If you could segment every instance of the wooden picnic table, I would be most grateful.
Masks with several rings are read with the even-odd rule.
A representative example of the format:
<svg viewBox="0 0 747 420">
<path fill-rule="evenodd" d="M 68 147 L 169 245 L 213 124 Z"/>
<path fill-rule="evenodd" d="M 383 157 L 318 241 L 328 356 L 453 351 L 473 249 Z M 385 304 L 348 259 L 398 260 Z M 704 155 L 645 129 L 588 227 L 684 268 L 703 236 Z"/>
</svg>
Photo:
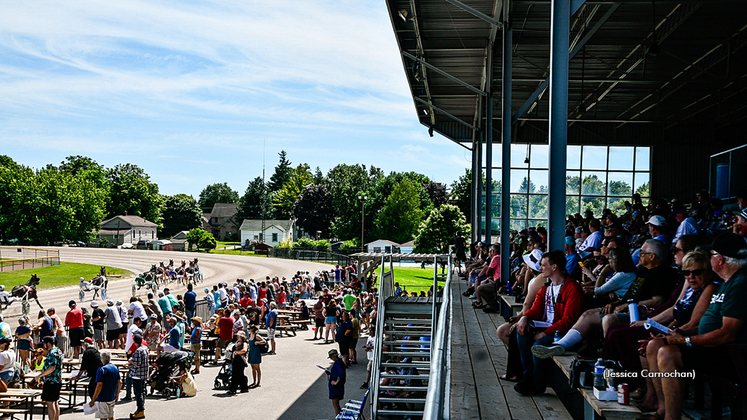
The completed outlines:
<svg viewBox="0 0 747 420">
<path fill-rule="evenodd" d="M 23 414 L 25 419 L 31 419 L 33 415 L 34 400 L 42 395 L 42 390 L 30 389 L 10 388 L 5 392 L 0 392 L 0 400 L 4 402 L 17 403 L 7 408 L 0 408 L 0 413 L 10 415 L 11 417 L 18 414 Z"/>
</svg>

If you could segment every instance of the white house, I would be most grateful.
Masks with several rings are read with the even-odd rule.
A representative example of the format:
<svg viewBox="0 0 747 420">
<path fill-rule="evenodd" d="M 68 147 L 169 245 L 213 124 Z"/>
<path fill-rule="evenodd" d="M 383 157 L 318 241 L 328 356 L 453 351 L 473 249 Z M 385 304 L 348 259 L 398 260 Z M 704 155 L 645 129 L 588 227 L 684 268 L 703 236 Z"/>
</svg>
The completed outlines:
<svg viewBox="0 0 747 420">
<path fill-rule="evenodd" d="M 294 239 L 293 235 L 294 229 L 294 220 L 264 220 L 264 229 L 263 242 L 274 247 L 280 244 L 280 242 L 286 239 Z M 244 244 L 248 241 L 252 243 L 260 241 L 260 234 L 262 230 L 263 221 L 256 219 L 245 219 L 242 223 L 240 229 L 241 243 Z"/>
<path fill-rule="evenodd" d="M 373 253 L 399 253 L 400 244 L 395 242 L 383 239 L 378 239 L 378 240 L 365 244 L 366 248 L 366 252 Z"/>
<path fill-rule="evenodd" d="M 97 233 L 100 238 L 106 238 L 109 243 L 116 245 L 121 245 L 125 243 L 130 243 L 135 245 L 141 240 L 146 240 L 150 241 L 157 240 L 157 225 L 141 217 L 132 215 L 119 215 L 103 221 Z"/>
</svg>

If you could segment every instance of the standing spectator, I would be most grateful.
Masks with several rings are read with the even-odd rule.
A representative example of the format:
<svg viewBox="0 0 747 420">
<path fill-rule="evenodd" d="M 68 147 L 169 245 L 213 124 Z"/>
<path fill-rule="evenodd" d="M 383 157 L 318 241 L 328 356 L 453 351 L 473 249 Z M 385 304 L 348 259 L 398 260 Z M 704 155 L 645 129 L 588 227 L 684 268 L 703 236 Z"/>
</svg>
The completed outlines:
<svg viewBox="0 0 747 420">
<path fill-rule="evenodd" d="M 6 385 L 13 381 L 15 375 L 14 364 L 16 357 L 15 353 L 10 347 L 11 340 L 4 337 L 0 339 L 0 378 Z"/>
<path fill-rule="evenodd" d="M 120 329 L 119 334 L 120 348 L 125 349 L 124 347 L 126 342 L 126 338 L 128 330 L 129 320 L 128 312 L 123 305 L 123 302 L 120 300 L 116 300 L 116 308 L 119 312 L 120 318 L 122 322 L 122 326 Z"/>
<path fill-rule="evenodd" d="M 325 344 L 329 343 L 329 333 L 334 330 L 337 324 L 337 309 L 334 299 L 330 300 L 325 309 Z"/>
<path fill-rule="evenodd" d="M 228 304 L 228 294 L 225 285 L 225 283 L 220 283 L 219 286 L 218 293 L 221 306 L 225 308 Z"/>
<path fill-rule="evenodd" d="M 253 388 L 260 387 L 261 377 L 261 371 L 260 367 L 261 361 L 261 352 L 257 344 L 266 344 L 266 342 L 258 333 L 257 327 L 253 325 L 254 326 L 249 327 L 250 334 L 247 341 L 249 346 L 249 353 L 248 362 L 251 366 L 252 370 L 253 383 L 248 388 Z"/>
<path fill-rule="evenodd" d="M 47 405 L 47 411 L 49 420 L 59 420 L 60 413 L 59 402 L 60 391 L 62 385 L 61 380 L 63 353 L 55 344 L 55 338 L 48 336 L 43 339 L 43 348 L 48 352 L 44 362 L 44 371 L 39 375 L 39 379 L 43 379 L 44 383 L 41 398 Z"/>
<path fill-rule="evenodd" d="M 371 325 L 369 332 L 369 335 L 366 341 L 364 348 L 366 350 L 367 364 L 366 381 L 361 385 L 360 389 L 367 389 L 369 386 L 373 365 L 375 342 L 375 326 Z"/>
<path fill-rule="evenodd" d="M 222 307 L 220 297 L 219 286 L 214 284 L 212 293 L 213 295 L 213 299 L 215 303 L 217 309 Z"/>
<path fill-rule="evenodd" d="M 194 374 L 200 374 L 200 358 L 201 354 L 202 332 L 202 321 L 203 323 L 202 317 L 196 316 L 191 319 L 193 324 L 192 331 L 190 337 L 190 347 L 195 356 L 194 358 L 195 368 L 191 373 Z"/>
<path fill-rule="evenodd" d="M 104 342 L 105 338 L 104 333 L 104 325 L 106 317 L 104 311 L 100 309 L 98 304 L 95 300 L 90 303 L 92 309 L 92 313 L 91 318 L 92 324 L 94 331 L 93 338 L 96 342 L 99 348 L 105 348 Z"/>
<path fill-rule="evenodd" d="M 44 337 L 49 336 L 54 336 L 54 322 L 45 312 L 40 310 L 38 316 L 38 320 L 37 324 L 33 326 L 32 330 L 38 331 L 38 341 L 36 342 L 41 348 L 41 342 Z M 0 315 L 0 320 L 2 319 L 2 315 Z"/>
<path fill-rule="evenodd" d="M 266 323 L 268 338 L 271 347 L 268 354 L 272 355 L 276 355 L 276 347 L 275 336 L 277 325 L 278 319 L 278 315 L 275 302 L 270 302 L 269 306 L 270 310 L 266 317 Z"/>
<path fill-rule="evenodd" d="M 18 321 L 19 325 L 15 331 L 15 337 L 17 341 L 17 345 L 19 354 L 23 365 L 25 366 L 29 365 L 30 361 L 29 356 L 29 352 L 31 349 L 31 328 L 27 325 L 28 323 L 25 317 L 21 317 Z"/>
<path fill-rule="evenodd" d="M 153 313 L 157 315 L 157 320 L 159 323 L 162 322 L 163 318 L 163 312 L 160 306 L 157 301 L 154 297 L 153 293 L 148 293 L 147 298 L 148 296 L 148 307 Z"/>
<path fill-rule="evenodd" d="M 248 320 L 251 325 L 259 325 L 260 315 L 260 311 L 258 308 L 255 300 L 252 300 L 249 307 L 246 312 L 246 316 Z"/>
<path fill-rule="evenodd" d="M 72 346 L 74 358 L 78 359 L 80 352 L 80 347 L 85 337 L 84 322 L 83 314 L 80 308 L 77 308 L 76 302 L 70 299 L 69 304 L 70 311 L 67 314 L 65 320 L 65 325 L 69 328 L 70 346 Z"/>
<path fill-rule="evenodd" d="M 140 335 L 135 335 L 133 339 L 134 343 L 138 346 L 128 361 L 130 365 L 130 370 L 129 375 L 132 379 L 137 407 L 136 411 L 130 415 L 130 419 L 140 419 L 145 417 L 144 413 L 144 409 L 146 390 L 146 381 L 149 376 L 149 351 L 147 347 L 143 345 L 143 337 Z"/>
<path fill-rule="evenodd" d="M 134 319 L 139 318 L 143 318 L 147 317 L 147 314 L 143 304 L 138 298 L 134 296 L 130 298 L 130 305 L 128 311 L 128 315 L 131 315 Z"/>
<path fill-rule="evenodd" d="M 211 318 L 214 315 L 216 307 L 214 297 L 208 288 L 204 288 L 205 295 L 205 299 L 208 305 L 209 310 Z"/>
<path fill-rule="evenodd" d="M 158 303 L 163 313 L 163 317 L 164 327 L 168 327 L 168 321 L 171 317 L 173 309 L 172 310 L 172 305 L 169 299 L 165 295 L 163 291 L 158 291 L 159 298 Z"/>
<path fill-rule="evenodd" d="M 178 300 L 174 295 L 170 293 L 170 289 L 168 288 L 164 288 L 164 292 L 165 296 L 169 301 L 171 305 L 173 313 L 174 312 L 180 309 L 181 305 Z"/>
<path fill-rule="evenodd" d="M 239 388 L 242 393 L 248 391 L 248 380 L 245 374 L 245 368 L 247 364 L 245 357 L 248 350 L 246 341 L 246 337 L 243 331 L 239 331 L 236 335 L 237 339 L 233 349 L 232 362 L 232 375 L 228 394 L 235 394 Z"/>
<path fill-rule="evenodd" d="M 221 313 L 221 316 L 218 321 L 218 327 L 220 331 L 220 335 L 216 347 L 216 351 L 214 363 L 218 365 L 221 354 L 221 349 L 226 348 L 233 338 L 233 325 L 234 321 L 227 309 Z"/>
<path fill-rule="evenodd" d="M 145 340 L 148 344 L 147 348 L 151 351 L 157 351 L 158 346 L 163 332 L 163 328 L 158 321 L 158 317 L 155 313 L 150 316 L 150 323 L 145 327 L 143 336 Z"/>
<path fill-rule="evenodd" d="M 344 397 L 344 389 L 346 378 L 346 367 L 337 350 L 333 349 L 328 351 L 328 358 L 334 361 L 334 363 L 330 370 L 324 371 L 328 375 L 329 385 L 329 399 L 332 400 L 332 404 L 335 411 L 336 416 L 340 414 L 341 409 L 340 402 Z"/>
<path fill-rule="evenodd" d="M 115 405 L 119 398 L 119 393 L 121 389 L 121 380 L 118 368 L 111 363 L 111 353 L 107 350 L 103 350 L 101 354 L 101 361 L 103 365 L 96 371 L 95 380 L 96 387 L 92 399 L 89 403 L 90 408 L 94 406 L 96 400 L 99 404 L 95 417 L 103 419 L 114 420 L 114 411 Z M 91 382 L 95 382 L 93 376 Z"/>
<path fill-rule="evenodd" d="M 119 348 L 119 332 L 122 326 L 122 322 L 119 313 L 118 309 L 114 306 L 114 302 L 111 300 L 107 300 L 107 308 L 105 312 L 105 316 L 107 329 L 106 337 L 108 344 L 108 348 Z"/>
<path fill-rule="evenodd" d="M 355 295 L 353 295 L 351 287 L 346 290 L 347 294 L 343 297 L 343 301 L 345 305 L 345 311 L 351 311 L 356 300 L 356 299 Z"/>
<path fill-rule="evenodd" d="M 83 314 L 84 323 L 84 335 L 87 339 L 88 337 L 93 338 L 94 333 L 90 313 L 88 312 L 88 308 L 83 307 L 81 310 Z"/>
<path fill-rule="evenodd" d="M 81 366 L 78 375 L 74 378 L 77 380 L 81 378 L 84 373 L 90 378 L 88 388 L 88 395 L 91 399 L 91 401 L 95 401 L 96 379 L 98 369 L 103 365 L 100 353 L 93 344 L 93 340 L 86 338 L 83 344 L 84 349 L 81 361 Z"/>
<path fill-rule="evenodd" d="M 55 341 L 58 349 L 64 349 L 67 343 L 67 337 L 65 333 L 64 324 L 56 313 L 55 308 L 51 307 L 47 309 L 47 314 L 52 321 L 54 325 L 55 331 Z M 2 334 L 3 338 L 5 336 L 4 331 Z M 5 331 L 1 327 L 0 330 Z M 0 316 L 0 322 L 2 319 Z M 0 328 L 2 325 L 0 323 Z"/>
<path fill-rule="evenodd" d="M 191 320 L 194 316 L 196 308 L 196 294 L 193 290 L 193 286 L 190 282 L 187 286 L 187 291 L 184 296 L 185 313 L 188 320 Z"/>
<path fill-rule="evenodd" d="M 350 313 L 350 317 L 352 328 L 349 345 L 349 358 L 350 364 L 357 364 L 357 351 L 356 349 L 360 333 L 360 323 L 356 315 L 356 311 L 351 309 Z"/>
<path fill-rule="evenodd" d="M 141 327 L 145 325 L 145 318 L 134 318 L 133 323 L 128 329 L 127 333 L 124 347 L 128 358 L 137 347 L 134 344 L 134 336 L 143 334 Z M 131 393 L 133 384 L 132 379 L 130 375 L 128 375 L 125 382 L 126 394 L 123 400 L 126 401 L 131 401 Z"/>
<path fill-rule="evenodd" d="M 349 346 L 351 341 L 352 335 L 352 323 L 350 319 L 350 315 L 348 312 L 344 311 L 342 315 L 343 321 L 339 328 L 337 330 L 335 334 L 335 340 L 338 344 L 340 350 L 340 354 L 345 362 L 346 366 L 350 366 L 349 353 Z"/>
</svg>

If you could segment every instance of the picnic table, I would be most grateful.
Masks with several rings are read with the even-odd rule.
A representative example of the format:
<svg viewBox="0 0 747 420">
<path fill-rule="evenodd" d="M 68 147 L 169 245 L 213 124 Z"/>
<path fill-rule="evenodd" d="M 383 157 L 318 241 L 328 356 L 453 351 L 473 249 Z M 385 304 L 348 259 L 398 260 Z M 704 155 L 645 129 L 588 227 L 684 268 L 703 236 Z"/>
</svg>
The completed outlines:
<svg viewBox="0 0 747 420">
<path fill-rule="evenodd" d="M 0 402 L 7 402 L 11 404 L 8 408 L 2 407 L 0 410 L 0 414 L 6 414 L 12 417 L 19 414 L 23 414 L 25 419 L 31 419 L 33 412 L 33 408 L 36 398 L 40 397 L 42 393 L 42 390 L 30 389 L 9 388 L 6 392 L 0 392 Z"/>
<path fill-rule="evenodd" d="M 308 330 L 308 325 L 311 324 L 312 320 L 302 320 L 301 318 L 302 312 L 298 310 L 288 310 L 278 309 L 279 318 L 281 316 L 285 316 L 287 321 L 285 325 L 289 325 L 302 330 Z M 294 333 L 295 336 L 295 330 Z"/>
<path fill-rule="evenodd" d="M 61 399 L 67 399 L 69 409 L 78 404 L 77 403 L 77 390 L 79 382 L 88 382 L 89 378 L 85 377 L 80 380 L 75 379 L 71 372 L 62 372 L 61 375 L 62 389 L 60 392 Z M 37 371 L 31 371 L 23 375 L 23 382 L 30 382 L 34 379 L 36 379 L 40 376 L 41 372 Z M 85 387 L 83 390 L 85 394 Z"/>
</svg>

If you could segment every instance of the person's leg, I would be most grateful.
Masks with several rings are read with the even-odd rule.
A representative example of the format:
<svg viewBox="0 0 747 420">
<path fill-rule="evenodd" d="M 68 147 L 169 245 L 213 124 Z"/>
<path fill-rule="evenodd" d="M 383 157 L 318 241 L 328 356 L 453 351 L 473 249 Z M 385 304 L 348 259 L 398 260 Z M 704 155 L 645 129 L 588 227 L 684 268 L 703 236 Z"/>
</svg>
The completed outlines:
<svg viewBox="0 0 747 420">
<path fill-rule="evenodd" d="M 145 386 L 145 380 L 141 379 L 133 380 L 133 385 L 137 407 L 136 412 L 144 411 L 145 395 L 146 397 Z"/>
<path fill-rule="evenodd" d="M 655 338 L 648 343 L 646 354 L 650 372 L 659 372 L 660 370 L 658 359 L 658 355 L 660 348 L 664 346 L 664 341 L 660 338 Z M 665 398 L 662 386 L 661 378 L 653 377 L 651 380 L 656 394 L 657 402 L 657 413 L 663 417 L 665 405 Z"/>
<path fill-rule="evenodd" d="M 647 376 L 645 379 L 646 394 L 641 406 L 647 409 L 646 411 L 656 411 L 658 408 L 658 401 L 655 388 L 653 382 L 652 378 Z M 640 361 L 643 370 L 651 371 L 648 360 L 645 356 L 641 356 Z"/>
<path fill-rule="evenodd" d="M 255 386 L 257 383 L 257 369 L 258 365 L 256 364 L 251 364 L 252 374 L 253 383 L 249 386 Z"/>
<path fill-rule="evenodd" d="M 49 416 L 50 420 L 59 420 L 60 413 L 59 400 L 52 402 L 52 405 L 54 417 L 53 417 L 51 413 Z"/>
<path fill-rule="evenodd" d="M 341 410 L 339 399 L 332 399 L 332 404 L 335 411 L 335 414 L 336 416 L 340 414 Z"/>
<path fill-rule="evenodd" d="M 257 364 L 257 375 L 256 386 L 258 387 L 260 386 L 261 378 L 261 365 L 259 364 Z"/>
<path fill-rule="evenodd" d="M 132 398 L 132 393 L 133 381 L 129 374 L 128 374 L 125 380 L 125 390 L 126 394 L 124 398 L 124 400 L 131 400 Z"/>
<path fill-rule="evenodd" d="M 665 419 L 670 420 L 677 420 L 681 418 L 682 410 L 684 378 L 662 378 L 661 380 L 665 403 Z M 658 366 L 661 372 L 673 372 L 679 370 L 683 367 L 682 356 L 678 347 L 670 345 L 659 349 L 657 357 L 658 361 Z"/>
<path fill-rule="evenodd" d="M 274 354 L 276 353 L 276 342 L 274 338 L 270 340 L 271 344 L 271 353 Z"/>
<path fill-rule="evenodd" d="M 612 326 L 617 325 L 621 323 L 630 324 L 630 317 L 626 314 L 608 314 L 603 317 L 602 321 L 602 325 L 604 337 L 607 337 L 607 333 Z"/>
<path fill-rule="evenodd" d="M 534 370 L 533 373 L 534 387 L 537 392 L 544 392 L 550 372 L 549 368 L 552 361 L 547 359 L 540 359 L 534 356 L 533 361 Z M 554 338 L 551 336 L 545 336 L 534 343 L 535 346 L 539 345 L 544 346 L 551 344 Z"/>
<path fill-rule="evenodd" d="M 485 307 L 496 310 L 498 309 L 498 304 L 495 298 L 495 294 L 497 290 L 499 283 L 500 282 L 492 281 L 478 288 L 478 295 L 481 299 Z"/>
<path fill-rule="evenodd" d="M 534 369 L 533 360 L 531 349 L 534 343 L 533 334 L 530 332 L 523 336 L 518 333 L 518 327 L 514 332 L 517 342 L 520 358 L 522 365 L 522 371 L 524 375 L 531 375 Z"/>
<path fill-rule="evenodd" d="M 512 324 L 507 322 L 498 327 L 496 331 L 498 338 L 507 346 L 509 342 L 510 332 L 510 331 Z"/>
</svg>

